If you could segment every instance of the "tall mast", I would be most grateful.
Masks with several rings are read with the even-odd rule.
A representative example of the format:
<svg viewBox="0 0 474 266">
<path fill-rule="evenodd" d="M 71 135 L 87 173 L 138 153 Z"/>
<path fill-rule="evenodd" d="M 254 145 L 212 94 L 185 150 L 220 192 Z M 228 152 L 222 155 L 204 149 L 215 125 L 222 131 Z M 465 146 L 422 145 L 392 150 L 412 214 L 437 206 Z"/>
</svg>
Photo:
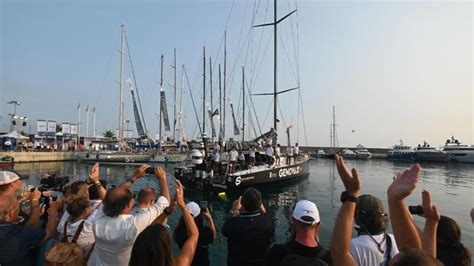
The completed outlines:
<svg viewBox="0 0 474 266">
<path fill-rule="evenodd" d="M 215 111 L 213 109 L 213 95 L 212 78 L 212 59 L 210 56 L 209 62 L 209 66 L 210 72 L 209 70 L 210 87 L 210 106 L 211 112 Z"/>
<path fill-rule="evenodd" d="M 124 62 L 124 41 L 125 29 L 125 25 L 121 24 L 121 40 L 120 61 L 120 86 L 119 119 L 119 132 L 118 141 L 119 151 L 123 150 L 124 145 L 123 141 L 124 115 L 124 90 L 123 86 Z"/>
<path fill-rule="evenodd" d="M 219 121 L 220 125 L 219 136 L 220 139 L 223 139 L 223 123 L 222 119 L 223 115 L 222 116 L 223 109 L 222 104 L 222 100 L 221 77 L 221 66 L 219 63 L 219 119 L 220 117 Z"/>
<path fill-rule="evenodd" d="M 333 115 L 332 132 L 332 136 L 333 140 L 332 141 L 334 149 L 336 149 L 336 122 L 335 111 L 335 107 L 333 104 Z"/>
<path fill-rule="evenodd" d="M 242 87 L 243 105 L 242 122 L 242 142 L 244 142 L 245 130 L 245 77 L 244 68 L 242 65 Z"/>
<path fill-rule="evenodd" d="M 176 92 L 177 94 L 176 87 L 176 47 L 174 50 L 174 67 L 173 65 L 174 73 L 174 99 L 173 103 L 174 113 L 173 133 L 173 139 L 175 142 L 176 124 Z"/>
<path fill-rule="evenodd" d="M 184 134 L 183 133 L 182 123 L 183 119 L 182 107 L 183 93 L 185 76 L 184 67 L 184 63 L 182 66 L 182 78 L 180 91 L 180 95 L 179 114 L 179 138 L 181 139 L 179 139 L 181 142 Z"/>
<path fill-rule="evenodd" d="M 275 133 L 277 130 L 277 80 L 277 0 L 274 0 L 274 20 L 273 24 L 274 28 L 274 127 Z M 277 143 L 273 143 L 274 146 Z"/>
<path fill-rule="evenodd" d="M 224 39 L 224 62 L 223 79 L 224 77 L 223 86 L 223 132 L 222 136 L 223 135 L 222 139 L 225 140 L 226 122 L 226 59 L 227 52 L 226 47 L 226 32 L 225 30 Z"/>
<path fill-rule="evenodd" d="M 161 91 L 164 90 L 163 85 L 163 70 L 164 56 L 162 53 L 161 58 L 161 64 L 160 87 L 160 104 L 159 121 L 159 139 L 160 147 L 161 149 L 162 133 L 162 121 L 163 115 L 161 103 Z"/>
<path fill-rule="evenodd" d="M 205 122 L 206 118 L 205 116 L 206 110 L 206 106 L 205 102 L 206 98 L 205 81 L 206 80 L 205 71 L 206 66 L 205 63 L 205 46 L 203 46 L 203 135 L 205 132 Z"/>
</svg>

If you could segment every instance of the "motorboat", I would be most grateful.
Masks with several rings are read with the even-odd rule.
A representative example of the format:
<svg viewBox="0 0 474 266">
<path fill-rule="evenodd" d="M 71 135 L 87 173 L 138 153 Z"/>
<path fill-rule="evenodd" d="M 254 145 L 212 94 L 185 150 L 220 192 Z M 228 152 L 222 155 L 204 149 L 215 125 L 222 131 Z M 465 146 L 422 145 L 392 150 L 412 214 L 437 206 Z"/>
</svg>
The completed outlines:
<svg viewBox="0 0 474 266">
<path fill-rule="evenodd" d="M 415 161 L 420 161 L 439 162 L 445 162 L 449 161 L 452 156 L 448 153 L 431 146 L 425 141 L 424 141 L 423 145 L 419 144 L 414 150 L 414 157 Z"/>
<path fill-rule="evenodd" d="M 388 151 L 387 156 L 387 160 L 400 161 L 413 161 L 414 159 L 414 150 L 409 146 L 404 145 L 402 140 L 400 140 L 400 144 L 394 145 L 392 149 Z"/>
<path fill-rule="evenodd" d="M 354 159 L 356 158 L 356 154 L 355 152 L 347 148 L 342 150 L 341 154 L 344 159 Z"/>
<path fill-rule="evenodd" d="M 151 160 L 152 156 L 151 154 L 143 153 L 122 152 L 112 151 L 103 151 L 97 152 L 92 151 L 88 152 L 84 152 L 79 155 L 79 160 L 84 163 L 95 163 L 97 162 L 103 164 L 140 164 L 147 163 Z"/>
<path fill-rule="evenodd" d="M 310 155 L 314 158 L 325 158 L 326 153 L 325 153 L 323 149 L 320 149 L 316 152 L 314 152 Z"/>
<path fill-rule="evenodd" d="M 442 148 L 441 150 L 444 152 L 448 153 L 451 157 L 450 158 L 451 161 L 463 163 L 474 163 L 474 145 L 469 146 L 469 145 L 462 144 L 459 140 L 452 137 L 452 138 L 447 140 L 445 144 Z"/>
<path fill-rule="evenodd" d="M 369 152 L 368 149 L 363 146 L 359 144 L 356 148 L 355 154 L 357 159 L 366 160 L 371 158 L 372 157 L 372 153 Z"/>
<path fill-rule="evenodd" d="M 10 156 L 6 155 L 8 156 L 4 156 L 0 158 L 0 167 L 6 167 L 14 165 L 14 157 Z"/>
</svg>

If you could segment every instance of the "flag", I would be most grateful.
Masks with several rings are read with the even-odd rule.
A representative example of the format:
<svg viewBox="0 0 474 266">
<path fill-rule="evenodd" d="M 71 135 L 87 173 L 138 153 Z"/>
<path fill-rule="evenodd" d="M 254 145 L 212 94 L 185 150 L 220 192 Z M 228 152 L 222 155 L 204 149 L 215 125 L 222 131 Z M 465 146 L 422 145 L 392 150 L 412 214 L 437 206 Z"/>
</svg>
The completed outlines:
<svg viewBox="0 0 474 266">
<path fill-rule="evenodd" d="M 80 107 L 80 103 L 78 103 L 77 110 L 79 110 L 81 106 Z"/>
</svg>

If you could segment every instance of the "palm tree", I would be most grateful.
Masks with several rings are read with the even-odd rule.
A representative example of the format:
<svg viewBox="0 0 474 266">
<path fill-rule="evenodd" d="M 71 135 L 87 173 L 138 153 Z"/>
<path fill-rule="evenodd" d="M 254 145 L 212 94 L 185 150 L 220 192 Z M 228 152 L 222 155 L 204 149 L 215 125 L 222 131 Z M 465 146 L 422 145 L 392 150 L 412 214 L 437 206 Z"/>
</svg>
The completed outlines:
<svg viewBox="0 0 474 266">
<path fill-rule="evenodd" d="M 111 130 L 106 130 L 103 134 L 103 135 L 105 138 L 109 138 L 111 139 L 115 138 L 115 133 Z"/>
</svg>

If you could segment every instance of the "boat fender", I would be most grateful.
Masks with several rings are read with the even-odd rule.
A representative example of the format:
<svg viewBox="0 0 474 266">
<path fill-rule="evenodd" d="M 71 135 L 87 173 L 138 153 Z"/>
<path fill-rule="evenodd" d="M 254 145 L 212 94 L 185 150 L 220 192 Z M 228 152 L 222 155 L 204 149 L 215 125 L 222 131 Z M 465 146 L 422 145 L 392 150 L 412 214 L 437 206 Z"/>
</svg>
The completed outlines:
<svg viewBox="0 0 474 266">
<path fill-rule="evenodd" d="M 125 160 L 125 162 L 129 163 L 130 162 L 130 158 L 128 157 L 126 157 Z"/>
</svg>

